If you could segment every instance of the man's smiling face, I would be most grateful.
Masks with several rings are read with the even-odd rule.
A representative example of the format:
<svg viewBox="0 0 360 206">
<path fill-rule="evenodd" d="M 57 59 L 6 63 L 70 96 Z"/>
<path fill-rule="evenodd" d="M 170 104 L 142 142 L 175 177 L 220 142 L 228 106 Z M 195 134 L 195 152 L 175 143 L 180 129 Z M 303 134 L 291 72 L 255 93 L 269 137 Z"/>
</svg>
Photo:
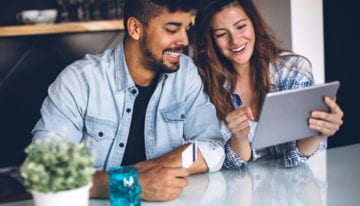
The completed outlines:
<svg viewBox="0 0 360 206">
<path fill-rule="evenodd" d="M 190 12 L 179 11 L 171 13 L 166 9 L 159 15 L 149 20 L 148 25 L 144 26 L 144 34 L 141 40 L 141 51 L 143 51 L 143 57 L 142 62 L 145 68 L 153 70 L 163 73 L 169 73 L 177 71 L 179 67 L 180 56 L 184 49 L 189 43 L 187 32 L 192 25 L 191 16 Z"/>
</svg>

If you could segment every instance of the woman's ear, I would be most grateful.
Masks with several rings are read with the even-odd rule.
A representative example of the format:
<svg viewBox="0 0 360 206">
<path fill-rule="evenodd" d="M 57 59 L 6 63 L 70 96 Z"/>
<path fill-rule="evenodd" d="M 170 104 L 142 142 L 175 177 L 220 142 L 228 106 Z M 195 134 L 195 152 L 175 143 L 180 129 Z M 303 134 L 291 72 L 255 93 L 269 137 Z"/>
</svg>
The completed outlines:
<svg viewBox="0 0 360 206">
<path fill-rule="evenodd" d="M 130 37 L 136 40 L 139 40 L 142 32 L 142 25 L 140 21 L 134 17 L 130 17 L 129 19 L 128 17 L 127 23 L 128 33 Z"/>
</svg>

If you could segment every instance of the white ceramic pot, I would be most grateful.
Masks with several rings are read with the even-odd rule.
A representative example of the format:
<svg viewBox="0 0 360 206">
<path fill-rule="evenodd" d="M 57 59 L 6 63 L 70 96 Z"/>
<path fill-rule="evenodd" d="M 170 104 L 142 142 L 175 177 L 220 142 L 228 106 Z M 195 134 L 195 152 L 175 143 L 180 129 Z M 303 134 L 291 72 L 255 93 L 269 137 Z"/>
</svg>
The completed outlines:
<svg viewBox="0 0 360 206">
<path fill-rule="evenodd" d="M 31 191 L 32 197 L 33 195 L 34 205 L 37 206 L 88 206 L 89 202 L 89 194 L 92 184 L 89 184 L 82 187 L 70 190 L 63 191 L 52 193 L 43 193 L 35 191 Z"/>
</svg>

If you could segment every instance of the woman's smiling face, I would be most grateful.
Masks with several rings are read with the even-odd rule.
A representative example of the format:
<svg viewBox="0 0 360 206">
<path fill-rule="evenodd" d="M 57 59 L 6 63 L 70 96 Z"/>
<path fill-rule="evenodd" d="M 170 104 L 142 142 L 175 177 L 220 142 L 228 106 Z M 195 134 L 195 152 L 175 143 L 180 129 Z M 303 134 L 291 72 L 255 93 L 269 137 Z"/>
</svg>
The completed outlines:
<svg viewBox="0 0 360 206">
<path fill-rule="evenodd" d="M 215 14 L 211 22 L 212 35 L 219 50 L 234 66 L 239 65 L 249 64 L 250 59 L 254 51 L 255 39 L 255 34 L 254 27 L 250 19 L 243 9 L 238 5 L 231 5 L 226 7 L 222 10 Z"/>
</svg>

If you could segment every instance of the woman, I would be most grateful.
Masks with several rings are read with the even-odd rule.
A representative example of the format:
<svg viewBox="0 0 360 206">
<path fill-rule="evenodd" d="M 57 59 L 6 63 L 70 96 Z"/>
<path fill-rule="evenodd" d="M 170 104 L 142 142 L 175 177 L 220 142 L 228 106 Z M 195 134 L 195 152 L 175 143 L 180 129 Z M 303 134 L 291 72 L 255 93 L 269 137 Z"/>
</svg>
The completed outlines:
<svg viewBox="0 0 360 206">
<path fill-rule="evenodd" d="M 199 68 L 199 72 L 205 84 L 205 90 L 209 95 L 217 110 L 218 117 L 223 123 L 223 133 L 227 141 L 225 149 L 226 153 L 225 167 L 232 168 L 239 168 L 248 162 L 269 154 L 275 157 L 283 157 L 285 167 L 291 167 L 305 161 L 314 154 L 326 148 L 328 136 L 334 135 L 342 124 L 343 112 L 333 99 L 326 97 L 324 101 L 330 109 L 330 112 L 313 111 L 309 120 L 309 128 L 319 131 L 320 135 L 309 137 L 296 141 L 278 145 L 258 151 L 251 149 L 252 130 L 254 131 L 265 96 L 269 92 L 312 86 L 314 82 L 310 62 L 304 57 L 294 54 L 279 47 L 271 31 L 267 26 L 251 0 L 216 0 L 211 2 L 197 11 L 195 26 L 195 38 L 194 59 Z"/>
</svg>

